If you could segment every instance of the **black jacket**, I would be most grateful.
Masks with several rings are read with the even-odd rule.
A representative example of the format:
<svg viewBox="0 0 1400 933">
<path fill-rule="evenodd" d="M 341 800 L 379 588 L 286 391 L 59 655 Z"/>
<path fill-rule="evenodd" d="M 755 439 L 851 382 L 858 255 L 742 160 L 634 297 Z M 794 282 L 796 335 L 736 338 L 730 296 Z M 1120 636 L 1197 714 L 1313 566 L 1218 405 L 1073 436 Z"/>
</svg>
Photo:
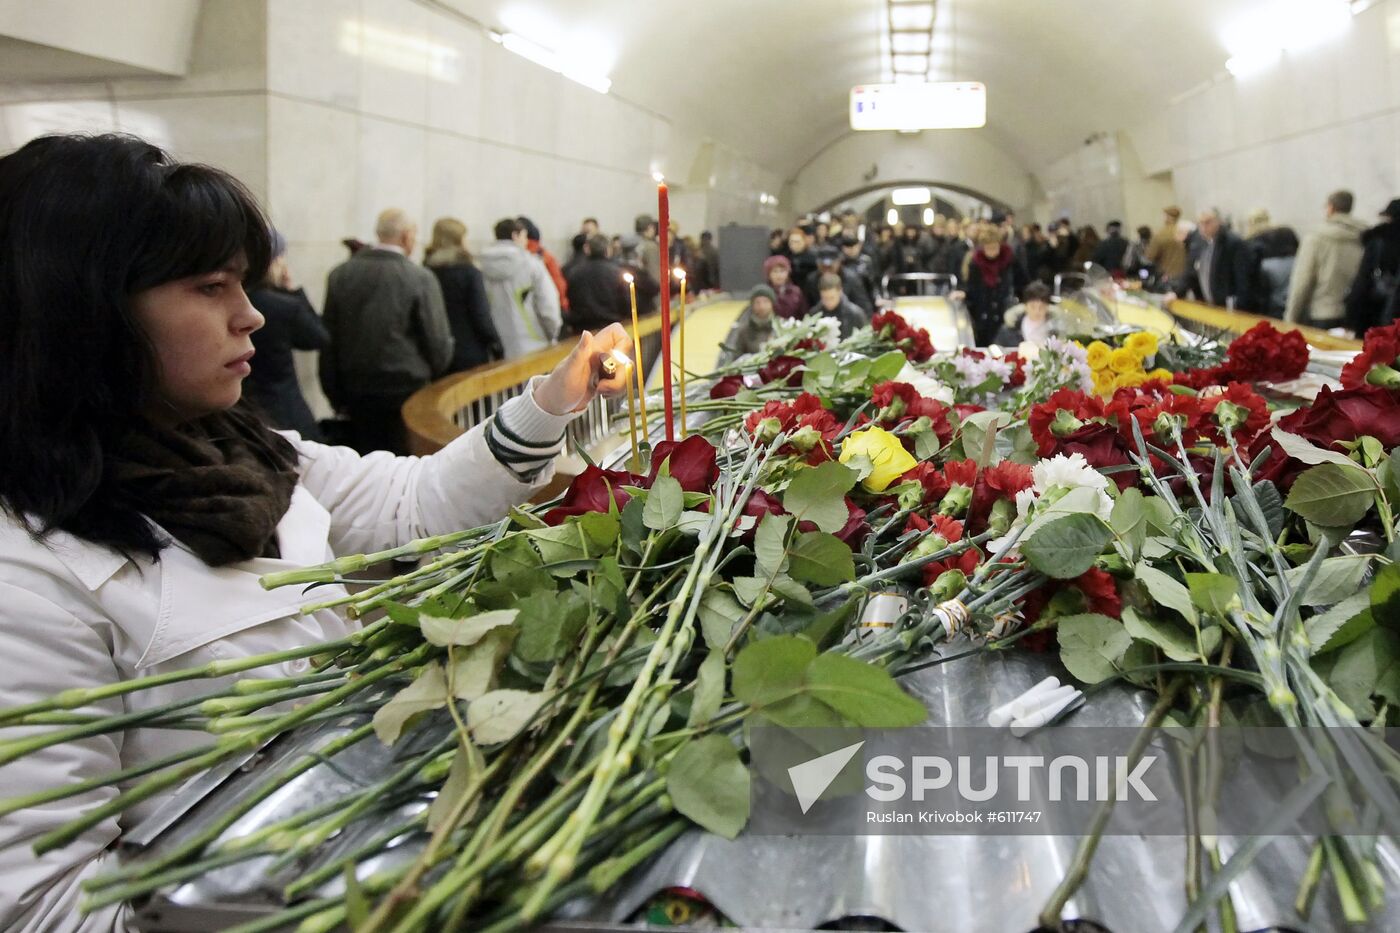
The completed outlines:
<svg viewBox="0 0 1400 933">
<path fill-rule="evenodd" d="M 1113 235 L 1106 238 L 1096 246 L 1091 257 L 1092 262 L 1102 267 L 1111 273 L 1124 271 L 1124 260 L 1130 244 L 1127 239 L 1120 235 Z"/>
<path fill-rule="evenodd" d="M 502 345 L 490 312 L 490 308 L 483 277 L 475 265 L 464 259 L 451 262 L 428 264 L 442 290 L 445 308 L 454 340 L 454 349 L 448 372 L 464 371 L 504 357 Z"/>
<path fill-rule="evenodd" d="M 968 263 L 968 274 L 964 289 L 967 307 L 972 320 L 977 345 L 986 345 L 992 342 L 1003 322 L 1005 312 L 1015 301 L 1015 283 L 1014 258 L 1001 272 L 995 285 L 989 285 L 975 259 Z"/>
<path fill-rule="evenodd" d="M 605 257 L 590 256 L 572 270 L 567 278 L 570 306 L 564 317 L 566 325 L 575 331 L 596 330 L 615 322 L 630 323 L 630 299 L 622 268 L 618 263 Z"/>
<path fill-rule="evenodd" d="M 1346 298 L 1347 324 L 1360 335 L 1371 326 L 1391 323 L 1386 318 L 1386 309 L 1399 289 L 1395 287 L 1400 273 L 1400 220 L 1392 220 L 1372 228 L 1362 235 L 1364 250 L 1361 265 Z"/>
<path fill-rule="evenodd" d="M 1253 311 L 1258 309 L 1256 272 L 1258 257 L 1240 237 L 1222 228 L 1217 234 L 1212 262 L 1209 301 L 1219 307 L 1226 307 L 1229 300 L 1233 298 L 1235 310 Z M 1210 244 L 1202 237 L 1192 250 L 1186 274 L 1176 284 L 1175 291 L 1183 295 L 1190 293 L 1203 301 L 1207 300 L 1207 292 L 1200 279 L 1200 273 Z"/>
<path fill-rule="evenodd" d="M 302 290 L 289 291 L 272 287 L 261 287 L 248 292 L 249 300 L 265 318 L 266 324 L 250 336 L 256 353 L 251 363 L 252 372 L 243 383 L 244 395 L 262 411 L 268 423 L 275 428 L 295 430 L 307 439 L 318 441 L 323 438 L 302 393 L 294 364 L 293 350 L 314 351 L 326 349 L 330 343 L 330 335 Z"/>
</svg>

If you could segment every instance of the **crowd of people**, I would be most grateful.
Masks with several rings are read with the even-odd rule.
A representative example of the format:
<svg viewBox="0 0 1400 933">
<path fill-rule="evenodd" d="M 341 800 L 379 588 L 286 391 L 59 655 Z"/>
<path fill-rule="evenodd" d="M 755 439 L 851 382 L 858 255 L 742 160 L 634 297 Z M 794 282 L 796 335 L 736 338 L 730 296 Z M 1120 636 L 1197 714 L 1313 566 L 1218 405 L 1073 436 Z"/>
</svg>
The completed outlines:
<svg viewBox="0 0 1400 933">
<path fill-rule="evenodd" d="M 273 238 L 274 258 L 263 281 L 248 296 L 268 322 L 252 336 L 256 354 L 245 390 L 276 427 L 296 430 L 311 441 L 326 439 L 298 384 L 292 351 L 319 350 L 319 381 L 328 400 L 342 418 L 332 423 L 344 429 L 338 439 L 362 453 L 378 450 L 407 453 L 401 407 L 409 396 L 436 378 L 545 349 L 563 337 L 630 320 L 632 297 L 624 273 L 630 273 L 640 311 L 653 310 L 661 290 L 661 260 L 657 221 L 647 215 L 636 218 L 633 234 L 608 237 L 594 218 L 585 218 L 573 239 L 571 254 L 563 264 L 542 243 L 539 227 L 527 217 L 504 218 L 493 226 L 493 241 L 475 257 L 466 246 L 467 226 L 455 217 L 437 219 L 419 264 L 417 227 L 405 211 L 391 207 L 378 215 L 373 243 L 345 240 L 350 257 L 331 271 L 319 316 L 291 273 L 282 237 Z M 718 287 L 719 257 L 711 233 L 689 239 L 672 221 L 668 249 L 672 269 L 685 270 L 692 293 Z"/>
</svg>

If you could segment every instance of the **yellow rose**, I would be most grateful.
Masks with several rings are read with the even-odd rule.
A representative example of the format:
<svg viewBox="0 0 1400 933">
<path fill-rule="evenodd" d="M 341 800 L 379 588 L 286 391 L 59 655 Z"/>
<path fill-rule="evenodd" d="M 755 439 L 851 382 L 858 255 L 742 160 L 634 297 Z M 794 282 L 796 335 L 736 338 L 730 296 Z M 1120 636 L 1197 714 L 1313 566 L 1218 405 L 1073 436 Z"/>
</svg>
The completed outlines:
<svg viewBox="0 0 1400 933">
<path fill-rule="evenodd" d="M 1145 331 L 1131 333 L 1124 342 L 1124 346 L 1140 358 L 1145 358 L 1155 355 L 1158 349 L 1158 339 L 1155 334 Z"/>
<path fill-rule="evenodd" d="M 1133 351 L 1125 347 L 1120 347 L 1112 350 L 1110 354 L 1109 367 L 1114 373 L 1142 372 L 1141 360 Z"/>
<path fill-rule="evenodd" d="M 1115 378 L 1111 371 L 1105 370 L 1099 370 L 1092 373 L 1095 393 L 1101 395 L 1111 395 L 1115 388 Z"/>
<path fill-rule="evenodd" d="M 839 462 L 845 464 L 852 459 L 861 456 L 867 457 L 873 465 L 872 471 L 862 482 L 863 488 L 873 493 L 881 492 L 902 475 L 919 463 L 903 446 L 899 438 L 885 429 L 875 426 L 848 435 L 841 444 Z"/>
<path fill-rule="evenodd" d="M 1146 380 L 1146 375 L 1140 371 L 1123 373 L 1119 374 L 1114 380 L 1114 388 L 1133 387 L 1142 385 Z"/>
<path fill-rule="evenodd" d="M 1087 346 L 1087 361 L 1092 370 L 1103 370 L 1109 366 L 1111 350 L 1104 342 L 1095 340 Z"/>
<path fill-rule="evenodd" d="M 1147 373 L 1147 379 L 1152 380 L 1162 380 L 1170 385 L 1174 380 L 1174 375 L 1172 371 L 1159 367 Z"/>
</svg>

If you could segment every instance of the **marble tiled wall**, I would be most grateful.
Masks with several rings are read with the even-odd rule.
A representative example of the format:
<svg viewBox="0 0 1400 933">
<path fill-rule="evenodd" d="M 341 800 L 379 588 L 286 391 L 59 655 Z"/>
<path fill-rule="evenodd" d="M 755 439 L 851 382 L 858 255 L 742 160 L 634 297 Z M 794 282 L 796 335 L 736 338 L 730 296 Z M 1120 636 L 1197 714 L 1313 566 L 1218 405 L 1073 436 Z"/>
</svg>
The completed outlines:
<svg viewBox="0 0 1400 933">
<path fill-rule="evenodd" d="M 1369 221 L 1391 199 L 1400 195 L 1400 0 L 1384 0 L 1356 15 L 1345 35 L 1303 52 L 1287 53 L 1284 60 L 1253 76 L 1223 80 L 1173 106 L 1154 135 L 1173 141 L 1150 154 L 1157 167 L 1170 168 L 1182 207 L 1190 212 L 1211 204 L 1241 220 L 1255 207 L 1267 207 L 1275 220 L 1305 231 L 1320 222 L 1323 200 L 1332 189 L 1349 188 L 1357 197 L 1356 213 Z"/>
</svg>

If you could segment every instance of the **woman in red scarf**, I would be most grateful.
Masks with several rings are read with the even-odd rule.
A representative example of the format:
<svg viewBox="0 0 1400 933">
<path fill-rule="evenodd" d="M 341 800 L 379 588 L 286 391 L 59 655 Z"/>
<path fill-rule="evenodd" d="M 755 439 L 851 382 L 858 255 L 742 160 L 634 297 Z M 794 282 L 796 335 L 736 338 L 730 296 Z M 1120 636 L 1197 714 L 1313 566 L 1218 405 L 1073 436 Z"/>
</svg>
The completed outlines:
<svg viewBox="0 0 1400 933">
<path fill-rule="evenodd" d="M 801 288 L 791 280 L 791 263 L 786 256 L 772 255 L 764 263 L 764 271 L 766 283 L 775 293 L 774 307 L 779 318 L 786 319 L 800 319 L 807 314 L 809 307 Z"/>
<path fill-rule="evenodd" d="M 965 289 L 967 306 L 972 318 L 976 343 L 981 346 L 991 343 L 1001 324 L 1005 311 L 1014 301 L 1014 256 L 1010 247 L 1002 242 L 999 230 L 988 229 L 978 237 L 978 248 L 969 259 L 967 281 Z"/>
</svg>

